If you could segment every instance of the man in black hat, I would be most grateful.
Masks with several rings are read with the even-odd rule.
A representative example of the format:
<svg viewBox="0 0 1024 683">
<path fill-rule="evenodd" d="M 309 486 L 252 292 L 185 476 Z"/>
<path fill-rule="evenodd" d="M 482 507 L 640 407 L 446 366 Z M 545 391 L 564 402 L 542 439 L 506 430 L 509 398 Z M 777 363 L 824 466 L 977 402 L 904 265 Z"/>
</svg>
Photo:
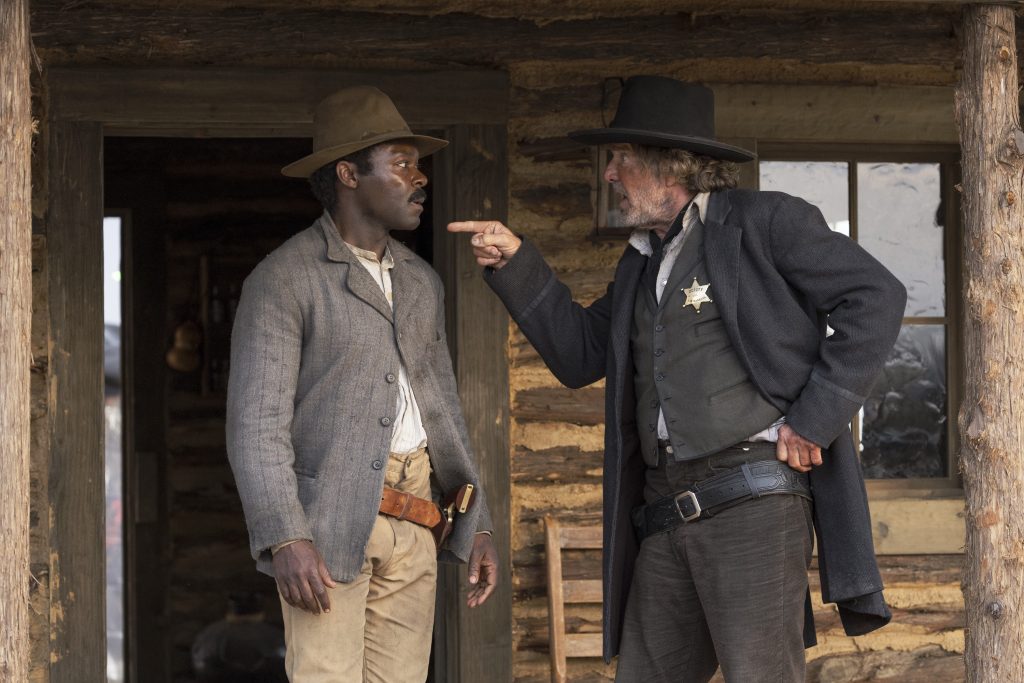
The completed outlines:
<svg viewBox="0 0 1024 683">
<path fill-rule="evenodd" d="M 807 576 L 816 525 L 824 600 L 837 603 L 847 634 L 858 635 L 882 626 L 890 619 L 874 557 L 863 479 L 848 427 L 897 338 L 905 302 L 905 289 L 884 267 L 849 239 L 830 230 L 816 207 L 783 193 L 737 190 L 737 163 L 755 155 L 714 140 L 713 94 L 707 87 L 646 75 L 626 81 L 615 118 L 608 128 L 570 133 L 570 138 L 611 148 L 605 179 L 620 196 L 621 218 L 635 229 L 606 294 L 587 307 L 576 304 L 532 244 L 494 221 L 452 223 L 448 230 L 468 233 L 488 281 L 557 378 L 571 388 L 606 379 L 604 498 L 604 646 L 606 660 L 619 653 L 618 681 L 708 681 L 720 665 L 727 681 L 738 683 L 804 680 L 803 648 L 814 643 Z"/>
<path fill-rule="evenodd" d="M 315 109 L 313 152 L 283 169 L 284 175 L 307 178 L 325 210 L 318 220 L 274 251 L 245 280 L 232 333 L 231 370 L 227 404 L 227 449 L 247 521 L 251 551 L 259 570 L 275 578 L 280 592 L 287 650 L 285 667 L 291 683 L 421 683 L 428 677 L 438 558 L 469 562 L 469 607 L 485 602 L 497 583 L 497 557 L 446 343 L 442 284 L 432 267 L 390 236 L 391 230 L 415 230 L 420 223 L 427 179 L 419 168 L 419 159 L 446 146 L 446 141 L 412 133 L 390 99 L 375 87 L 352 87 L 327 96 Z M 432 499 L 432 487 L 442 496 L 462 494 L 442 512 Z"/>
</svg>

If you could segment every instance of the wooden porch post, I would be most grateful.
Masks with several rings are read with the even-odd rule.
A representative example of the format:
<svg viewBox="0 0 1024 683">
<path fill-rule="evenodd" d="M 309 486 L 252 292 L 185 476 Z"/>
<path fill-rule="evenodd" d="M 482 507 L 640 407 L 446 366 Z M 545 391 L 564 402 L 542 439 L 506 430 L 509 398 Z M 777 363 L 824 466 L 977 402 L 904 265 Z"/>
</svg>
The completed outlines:
<svg viewBox="0 0 1024 683">
<path fill-rule="evenodd" d="M 0 681 L 23 681 L 28 679 L 29 483 L 29 392 L 31 304 L 31 247 L 30 168 L 31 130 L 29 64 L 29 28 L 27 0 L 6 0 L 0 3 L 0 534 L 4 540 L 0 566 Z"/>
<path fill-rule="evenodd" d="M 968 681 L 991 683 L 1024 680 L 1024 485 L 1024 345 L 1021 341 L 1024 317 L 1024 135 L 1020 129 L 1014 10 L 1009 6 L 973 5 L 964 9 L 963 36 L 963 74 L 955 95 L 963 162 L 964 272 L 965 319 L 964 340 L 965 392 L 959 419 L 962 437 L 961 463 L 966 499 L 966 564 L 963 582 L 967 620 L 965 657 Z"/>
</svg>

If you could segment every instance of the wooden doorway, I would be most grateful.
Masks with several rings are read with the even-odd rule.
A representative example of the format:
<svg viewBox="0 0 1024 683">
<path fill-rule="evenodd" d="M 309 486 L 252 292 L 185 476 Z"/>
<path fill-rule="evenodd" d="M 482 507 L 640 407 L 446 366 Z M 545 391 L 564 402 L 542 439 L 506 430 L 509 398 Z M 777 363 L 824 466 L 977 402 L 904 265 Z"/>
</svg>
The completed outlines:
<svg viewBox="0 0 1024 683">
<path fill-rule="evenodd" d="M 89 257 L 97 248 L 103 208 L 103 140 L 110 137 L 245 138 L 309 138 L 312 106 L 324 95 L 346 85 L 376 84 L 391 95 L 414 129 L 434 131 L 452 141 L 450 148 L 436 158 L 434 223 L 442 227 L 450 219 L 487 216 L 502 219 L 507 215 L 506 76 L 495 71 L 415 74 L 202 69 L 178 70 L 52 69 L 48 74 L 51 97 L 49 176 L 52 220 L 48 232 L 51 284 L 94 279 L 99 264 Z M 435 633 L 435 681 L 511 680 L 511 604 L 509 539 L 508 393 L 506 347 L 508 320 L 496 299 L 486 290 L 467 244 L 435 230 L 434 264 L 446 283 L 449 332 L 466 417 L 495 522 L 495 539 L 503 564 L 502 587 L 485 607 L 470 613 L 464 606 L 464 569 L 442 572 L 443 619 Z M 102 539 L 103 495 L 90 487 L 71 490 L 61 504 L 75 510 L 51 536 L 55 550 L 74 556 L 80 570 L 66 578 L 60 589 L 79 595 L 103 595 L 103 544 L 89 542 L 93 534 Z M 98 460 L 89 451 L 102 418 L 89 403 L 103 381 L 101 356 L 90 354 L 53 370 L 82 391 L 60 395 L 58 410 L 71 415 L 63 444 L 54 444 L 54 461 L 74 463 L 68 474 L 95 477 Z M 163 585 L 143 586 L 155 577 L 129 562 L 127 581 L 139 589 L 127 592 L 129 681 L 167 680 L 167 650 L 146 640 L 145 619 L 154 617 L 152 597 Z M 57 637 L 67 640 L 69 656 L 51 671 L 51 680 L 99 679 L 103 676 L 104 646 L 94 635 L 103 631 L 103 609 L 75 611 Z M 61 313 L 51 315 L 51 334 L 57 338 L 103 325 L 98 308 L 87 289 L 64 286 L 50 296 L 61 301 Z M 137 447 L 125 460 L 126 498 L 161 472 L 159 453 Z M 137 494 L 124 505 L 145 525 L 148 499 Z M 129 555 L 152 541 L 143 529 L 128 529 Z M 151 284 L 159 288 L 159 272 Z"/>
</svg>

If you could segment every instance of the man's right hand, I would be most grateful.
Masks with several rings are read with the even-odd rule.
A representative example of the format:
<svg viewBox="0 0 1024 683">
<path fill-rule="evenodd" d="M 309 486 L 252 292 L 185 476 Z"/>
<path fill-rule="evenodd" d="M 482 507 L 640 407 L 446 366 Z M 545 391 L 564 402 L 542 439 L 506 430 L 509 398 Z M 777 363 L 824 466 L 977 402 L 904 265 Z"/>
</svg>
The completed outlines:
<svg viewBox="0 0 1024 683">
<path fill-rule="evenodd" d="M 449 223 L 447 229 L 451 232 L 463 232 L 472 234 L 471 241 L 476 259 L 481 266 L 489 266 L 496 269 L 503 267 L 518 251 L 521 241 L 515 234 L 499 221 L 463 221 Z"/>
<path fill-rule="evenodd" d="M 273 557 L 274 574 L 281 595 L 289 605 L 315 614 L 330 612 L 330 602 L 327 588 L 333 588 L 337 585 L 332 579 L 322 557 L 313 544 L 307 540 L 301 540 L 285 546 L 276 552 Z"/>
</svg>

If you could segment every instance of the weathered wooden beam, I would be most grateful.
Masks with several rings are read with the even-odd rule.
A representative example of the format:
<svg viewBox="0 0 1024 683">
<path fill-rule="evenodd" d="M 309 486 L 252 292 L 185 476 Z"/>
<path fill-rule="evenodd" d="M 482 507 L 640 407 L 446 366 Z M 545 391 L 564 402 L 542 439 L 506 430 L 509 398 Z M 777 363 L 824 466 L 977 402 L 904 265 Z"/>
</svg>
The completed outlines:
<svg viewBox="0 0 1024 683">
<path fill-rule="evenodd" d="M 590 0 L 586 2 L 554 3 L 549 0 L 524 0 L 497 2 L 493 0 L 392 0 L 383 4 L 376 0 L 314 0 L 303 5 L 325 12 L 356 11 L 384 14 L 407 14 L 417 16 L 434 16 L 452 14 L 468 14 L 491 18 L 519 19 L 542 25 L 557 21 L 631 17 L 640 14 L 737 14 L 746 12 L 847 10 L 904 12 L 909 11 L 928 12 L 969 4 L 972 0 L 668 0 L 654 5 L 648 0 Z M 174 7 L 178 11 L 201 12 L 215 8 L 220 10 L 280 12 L 294 9 L 295 3 L 288 0 L 176 0 Z M 125 9 L 151 10 L 166 7 L 166 0 L 119 0 L 118 6 Z M 38 0 L 34 4 L 57 7 L 67 7 L 67 0 Z M 1019 5 L 1021 0 L 997 0 L 991 4 Z M 87 4 L 86 0 L 79 0 L 76 5 Z"/>
<path fill-rule="evenodd" d="M 29 615 L 28 610 L 29 560 L 30 357 L 31 303 L 31 251 L 32 247 L 30 170 L 31 126 L 29 78 L 29 22 L 27 0 L 10 0 L 0 4 L 0 172 L 0 517 L 0 533 L 4 539 L 0 565 L 0 681 L 28 681 L 29 661 Z"/>
<path fill-rule="evenodd" d="M 93 68 L 83 70 L 51 68 L 46 72 L 52 96 L 51 117 L 72 121 L 102 121 L 108 134 L 134 134 L 200 137 L 240 134 L 274 137 L 311 137 L 313 108 L 326 95 L 338 89 L 354 85 L 373 84 L 391 95 L 396 105 L 413 128 L 442 127 L 456 121 L 463 123 L 504 123 L 507 117 L 507 78 L 499 72 L 478 70 L 425 72 L 344 71 L 297 69 L 160 68 L 131 69 Z"/>
<path fill-rule="evenodd" d="M 964 52 L 962 77 L 955 96 L 962 148 L 964 252 L 964 396 L 960 413 L 961 463 L 966 502 L 967 558 L 963 583 L 967 618 L 966 660 L 968 681 L 990 683 L 1023 679 L 1024 671 L 1024 581 L 1024 500 L 1019 493 L 1024 487 L 1024 429 L 1019 404 L 1024 378 L 1024 349 L 1019 340 L 1024 318 L 1024 217 L 1024 132 L 1020 127 L 1014 11 L 1010 8 L 979 5 L 965 9 L 963 31 Z"/>
<path fill-rule="evenodd" d="M 51 621 L 49 683 L 73 683 L 104 680 L 106 668 L 104 502 L 104 447 L 102 235 L 102 136 L 101 125 L 52 121 L 49 127 L 50 140 L 48 165 L 50 196 L 47 229 L 50 319 L 50 469 L 49 473 Z"/>
<path fill-rule="evenodd" d="M 447 566 L 439 572 L 438 607 L 443 616 L 435 628 L 434 647 L 435 679 L 441 683 L 503 682 L 513 680 L 512 643 L 512 580 L 509 446 L 508 365 L 507 357 L 508 315 L 486 286 L 469 244 L 440 229 L 435 235 L 433 266 L 445 277 L 448 341 L 455 358 L 455 373 L 467 428 L 494 526 L 493 541 L 499 555 L 498 587 L 485 604 L 471 611 L 466 605 L 466 568 Z M 444 156 L 432 161 L 436 180 L 434 225 L 441 225 L 457 217 L 474 218 L 489 216 L 508 220 L 508 145 L 505 125 L 459 125 L 448 128 L 450 145 Z"/>
<path fill-rule="evenodd" d="M 516 393 L 513 410 L 516 420 L 522 422 L 546 422 L 555 421 L 583 425 L 596 425 L 604 423 L 604 388 L 585 388 L 576 390 L 559 387 L 520 390 Z"/>
<path fill-rule="evenodd" d="M 639 11 L 631 16 L 555 21 L 541 25 L 531 21 L 456 13 L 427 17 L 410 14 L 311 9 L 307 7 L 277 11 L 196 9 L 162 6 L 137 10 L 97 3 L 79 5 L 49 2 L 33 5 L 34 42 L 44 62 L 51 65 L 114 63 L 131 64 L 305 66 L 312 64 L 325 68 L 353 65 L 418 69 L 458 66 L 501 67 L 521 61 L 620 60 L 642 55 L 651 64 L 683 59 L 795 59 L 807 63 L 848 64 L 954 65 L 959 55 L 954 28 L 959 13 L 956 5 L 925 11 L 914 9 L 901 11 L 802 10 L 712 14 Z"/>
<path fill-rule="evenodd" d="M 30 498 L 29 503 L 29 544 L 31 580 L 29 586 L 30 626 L 29 681 L 45 681 L 49 663 L 50 584 L 49 578 L 50 554 L 50 511 L 48 486 L 50 465 L 49 436 L 51 418 L 49 396 L 49 320 L 47 251 L 45 235 L 37 234 L 32 237 L 32 318 L 31 349 L 32 357 L 31 380 L 31 447 L 29 481 Z"/>
<path fill-rule="evenodd" d="M 876 554 L 950 554 L 963 552 L 964 544 L 963 519 L 963 501 L 958 495 L 946 498 L 935 498 L 873 499 L 871 505 L 872 529 Z"/>
<path fill-rule="evenodd" d="M 513 484 L 524 485 L 541 483 L 564 484 L 578 483 L 599 484 L 603 459 L 603 451 L 588 452 L 576 447 L 556 447 L 534 451 L 523 448 L 516 449 L 512 454 L 513 466 Z"/>
</svg>

